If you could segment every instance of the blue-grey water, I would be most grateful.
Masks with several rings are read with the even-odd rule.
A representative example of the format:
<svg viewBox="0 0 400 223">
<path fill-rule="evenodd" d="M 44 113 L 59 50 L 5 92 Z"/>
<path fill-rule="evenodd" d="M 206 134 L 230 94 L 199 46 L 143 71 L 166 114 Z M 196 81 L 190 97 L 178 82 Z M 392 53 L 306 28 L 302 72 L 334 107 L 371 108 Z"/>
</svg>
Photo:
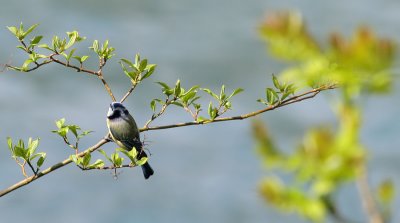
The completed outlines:
<svg viewBox="0 0 400 223">
<path fill-rule="evenodd" d="M 129 83 L 117 64 L 117 58 L 133 58 L 137 51 L 159 66 L 153 77 L 138 88 L 126 103 L 141 127 L 152 114 L 148 102 L 162 93 L 154 81 L 163 81 L 171 84 L 180 78 L 184 87 L 197 84 L 216 90 L 223 82 L 230 89 L 241 87 L 246 90 L 234 100 L 232 114 L 238 114 L 262 108 L 254 101 L 263 95 L 272 73 L 279 73 L 285 66 L 267 55 L 264 45 L 257 34 L 257 26 L 268 12 L 283 9 L 295 9 L 302 13 L 312 32 L 322 42 L 332 30 L 348 34 L 360 24 L 369 24 L 378 34 L 398 40 L 400 35 L 399 20 L 400 2 L 395 0 L 373 1 L 315 1 L 275 0 L 265 1 L 213 0 L 193 1 L 178 0 L 162 1 L 151 0 L 77 1 L 28 0 L 10 1 L 1 0 L 0 43 L 0 63 L 20 64 L 26 58 L 14 46 L 18 43 L 5 27 L 23 22 L 27 25 L 40 23 L 37 33 L 44 34 L 44 41 L 50 41 L 52 35 L 64 35 L 65 31 L 77 30 L 88 39 L 81 44 L 80 53 L 86 53 L 92 39 L 108 40 L 116 49 L 117 57 L 109 62 L 104 74 L 119 99 L 129 87 Z M 73 165 L 66 166 L 0 199 L 0 222 L 195 222 L 305 222 L 294 215 L 282 214 L 265 204 L 258 194 L 257 185 L 266 173 L 256 155 L 250 131 L 250 122 L 246 120 L 205 126 L 179 128 L 145 133 L 152 154 L 150 162 L 157 173 L 147 181 L 143 180 L 140 169 L 125 169 L 116 181 L 108 171 L 82 172 Z M 55 129 L 54 120 L 63 117 L 95 132 L 81 142 L 82 149 L 95 143 L 106 133 L 105 114 L 110 100 L 99 80 L 90 76 L 65 69 L 57 65 L 49 65 L 32 73 L 0 72 L 0 187 L 5 188 L 24 178 L 11 158 L 4 139 L 8 136 L 26 139 L 30 136 L 41 138 L 39 150 L 47 152 L 46 167 L 68 157 L 73 151 L 67 148 L 60 138 L 49 131 Z M 399 186 L 399 113 L 398 98 L 400 92 L 396 89 L 391 96 L 365 100 L 364 128 L 362 138 L 370 152 L 370 180 L 373 185 L 390 176 Z M 316 99 L 298 104 L 262 115 L 261 120 L 267 122 L 279 144 L 289 150 L 302 136 L 307 128 L 315 124 L 335 121 L 325 97 L 321 96 Z M 339 192 L 338 200 L 341 211 L 356 222 L 366 222 L 354 185 L 348 185 Z M 189 115 L 177 109 L 169 109 L 166 115 L 154 124 L 167 124 L 189 120 Z M 393 222 L 400 222 L 399 201 L 397 197 L 394 203 Z M 110 152 L 115 146 L 109 144 L 104 148 Z M 96 61 L 88 64 L 95 68 Z"/>
</svg>

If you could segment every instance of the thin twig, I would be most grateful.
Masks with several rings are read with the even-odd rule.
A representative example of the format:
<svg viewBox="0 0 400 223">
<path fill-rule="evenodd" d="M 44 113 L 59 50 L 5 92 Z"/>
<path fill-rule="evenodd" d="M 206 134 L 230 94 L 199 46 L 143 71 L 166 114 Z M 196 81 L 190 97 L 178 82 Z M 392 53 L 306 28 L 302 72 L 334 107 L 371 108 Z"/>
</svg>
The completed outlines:
<svg viewBox="0 0 400 223">
<path fill-rule="evenodd" d="M 123 97 L 120 101 L 120 103 L 124 102 L 128 96 L 132 93 L 135 88 L 136 88 L 137 84 L 133 84 L 131 87 Z"/>
<path fill-rule="evenodd" d="M 382 216 L 376 205 L 376 203 L 373 197 L 368 181 L 365 166 L 362 167 L 361 166 L 358 175 L 356 179 L 356 182 L 358 189 L 365 213 L 367 214 L 370 223 L 384 223 L 383 217 Z"/>
<path fill-rule="evenodd" d="M 80 166 L 78 166 L 81 170 L 85 171 L 92 170 L 109 170 L 125 168 L 130 168 L 135 167 L 138 165 L 128 164 L 124 164 L 126 165 L 116 166 L 108 166 L 96 167 L 84 168 Z"/>
<path fill-rule="evenodd" d="M 170 98 L 167 98 L 164 104 L 161 109 L 157 114 L 153 114 L 151 118 L 146 122 L 143 128 L 143 129 L 147 129 L 150 127 L 148 127 L 150 123 L 154 121 L 154 120 L 160 116 L 165 112 L 167 107 L 171 104 L 176 101 L 176 98 L 174 98 L 170 100 L 168 99 Z"/>
</svg>

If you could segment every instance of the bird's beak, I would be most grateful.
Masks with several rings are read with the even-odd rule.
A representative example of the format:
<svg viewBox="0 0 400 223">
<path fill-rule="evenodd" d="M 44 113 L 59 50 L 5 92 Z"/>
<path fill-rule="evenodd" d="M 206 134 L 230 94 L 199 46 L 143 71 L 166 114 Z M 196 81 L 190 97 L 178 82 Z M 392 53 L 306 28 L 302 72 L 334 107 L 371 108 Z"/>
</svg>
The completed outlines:
<svg viewBox="0 0 400 223">
<path fill-rule="evenodd" d="M 110 118 L 114 113 L 114 109 L 112 105 L 111 103 L 107 114 L 107 118 Z"/>
</svg>

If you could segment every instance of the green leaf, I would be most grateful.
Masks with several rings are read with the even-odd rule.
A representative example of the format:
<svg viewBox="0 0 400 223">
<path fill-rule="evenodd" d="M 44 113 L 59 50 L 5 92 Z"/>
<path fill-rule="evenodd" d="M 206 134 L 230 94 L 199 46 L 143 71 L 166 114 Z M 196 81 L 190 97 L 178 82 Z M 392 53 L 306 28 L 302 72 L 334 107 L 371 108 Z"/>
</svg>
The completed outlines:
<svg viewBox="0 0 400 223">
<path fill-rule="evenodd" d="M 225 85 L 222 85 L 220 92 L 220 94 L 219 98 L 222 102 L 225 98 Z"/>
<path fill-rule="evenodd" d="M 267 102 L 271 105 L 275 104 L 278 98 L 278 96 L 276 92 L 271 88 L 267 88 L 266 90 L 266 94 Z"/>
<path fill-rule="evenodd" d="M 162 82 L 155 82 L 160 85 L 165 89 L 170 89 L 170 88 L 166 83 Z"/>
<path fill-rule="evenodd" d="M 46 44 L 42 44 L 38 45 L 39 48 L 43 48 L 51 51 L 53 51 L 55 50 L 51 48 Z"/>
<path fill-rule="evenodd" d="M 202 90 L 209 94 L 216 99 L 219 100 L 219 99 L 218 95 L 217 95 L 211 91 L 212 90 L 205 88 L 200 89 Z"/>
<path fill-rule="evenodd" d="M 29 150 L 30 155 L 31 154 L 34 154 L 39 144 L 39 140 L 40 140 L 39 138 L 35 140 L 32 141 L 32 138 L 29 138 L 28 146 Z"/>
<path fill-rule="evenodd" d="M 135 56 L 135 65 L 137 65 L 138 67 L 140 60 L 140 55 L 138 52 Z"/>
<path fill-rule="evenodd" d="M 28 29 L 26 32 L 25 31 L 21 37 L 23 39 L 36 28 L 39 24 L 35 24 L 33 25 L 29 28 Z"/>
<path fill-rule="evenodd" d="M 143 71 L 147 66 L 147 59 L 143 59 L 140 63 L 139 68 L 140 71 Z"/>
<path fill-rule="evenodd" d="M 42 156 L 38 159 L 37 164 L 36 164 L 39 169 L 43 164 L 45 160 L 45 156 L 46 158 L 45 154 L 44 156 Z"/>
<path fill-rule="evenodd" d="M 175 101 L 170 104 L 172 104 L 180 107 L 184 107 L 184 105 L 180 102 Z"/>
<path fill-rule="evenodd" d="M 32 59 L 29 59 L 25 60 L 25 61 L 22 66 L 22 70 L 25 71 L 29 70 L 28 69 L 29 65 L 30 64 L 34 61 Z"/>
<path fill-rule="evenodd" d="M 148 158 L 149 157 L 142 157 L 141 159 L 135 162 L 137 164 L 135 165 L 141 166 L 145 164 L 147 162 Z"/>
<path fill-rule="evenodd" d="M 65 46 L 64 48 L 67 49 L 73 45 L 75 44 L 77 37 L 78 33 L 76 31 L 74 32 L 70 32 L 69 34 L 67 33 L 69 37 L 70 38 L 68 42 Z"/>
<path fill-rule="evenodd" d="M 145 79 L 151 76 L 153 73 L 157 65 L 155 64 L 151 64 L 147 65 L 147 66 L 145 70 L 148 71 L 143 75 L 142 79 Z"/>
<path fill-rule="evenodd" d="M 181 89 L 180 80 L 178 79 L 175 86 L 174 91 L 174 95 L 177 97 L 179 97 L 181 93 Z"/>
<path fill-rule="evenodd" d="M 130 60 L 123 58 L 120 59 L 120 60 L 125 63 L 131 67 L 134 67 L 134 65 Z"/>
<path fill-rule="evenodd" d="M 234 96 L 244 91 L 244 89 L 240 88 L 238 88 L 234 90 L 233 93 L 226 99 L 229 99 Z"/>
<path fill-rule="evenodd" d="M 196 96 L 196 92 L 192 91 L 193 92 L 186 92 L 181 98 L 182 102 L 183 101 L 186 105 L 188 101 Z"/>
<path fill-rule="evenodd" d="M 135 163 L 136 155 L 137 157 L 137 152 L 135 148 L 133 148 L 129 151 L 126 150 L 122 148 L 117 148 L 117 152 L 118 151 L 122 153 L 130 159 L 132 163 Z"/>
<path fill-rule="evenodd" d="M 89 153 L 87 153 L 83 156 L 82 165 L 84 167 L 88 166 L 90 162 L 91 158 L 91 153 L 87 152 Z"/>
<path fill-rule="evenodd" d="M 202 121 L 208 120 L 208 119 L 202 116 L 199 116 L 196 121 L 199 122 L 204 122 Z"/>
<path fill-rule="evenodd" d="M 98 54 L 99 54 L 99 45 L 98 40 L 94 40 L 93 45 L 92 43 L 92 47 L 90 47 L 92 50 Z"/>
<path fill-rule="evenodd" d="M 78 137 L 78 132 L 76 131 L 82 129 L 77 125 L 68 125 L 67 128 L 76 136 L 74 137 Z"/>
<path fill-rule="evenodd" d="M 156 100 L 152 100 L 150 103 L 150 106 L 153 112 L 155 112 L 156 106 Z"/>
<path fill-rule="evenodd" d="M 55 122 L 58 129 L 59 128 L 60 129 L 64 126 L 65 122 L 65 118 L 62 118 L 60 119 Z"/>
<path fill-rule="evenodd" d="M 272 75 L 273 85 L 274 83 L 275 88 L 280 89 L 281 89 L 281 83 L 280 85 L 279 81 L 275 75 Z"/>
<path fill-rule="evenodd" d="M 70 159 L 77 165 L 80 165 L 82 161 L 82 159 L 76 155 L 70 155 Z"/>
<path fill-rule="evenodd" d="M 7 26 L 8 29 L 12 34 L 18 38 L 19 38 L 18 31 L 17 27 L 12 27 L 14 26 L 10 27 Z"/>
<path fill-rule="evenodd" d="M 23 147 L 17 146 L 15 146 L 14 149 L 14 155 L 17 157 L 19 157 L 25 160 L 28 160 L 27 156 L 26 158 L 27 149 L 26 151 Z"/>
<path fill-rule="evenodd" d="M 72 49 L 68 54 L 66 57 L 66 59 L 68 62 L 73 55 L 76 50 L 77 49 Z"/>
<path fill-rule="evenodd" d="M 44 36 L 35 36 L 34 38 L 30 40 L 30 45 L 33 46 L 38 44 L 43 37 Z"/>
<path fill-rule="evenodd" d="M 387 179 L 381 183 L 378 188 L 377 192 L 379 200 L 383 203 L 387 205 L 388 205 L 392 202 L 395 197 L 395 189 L 394 185 L 392 181 L 388 179 Z"/>
<path fill-rule="evenodd" d="M 13 150 L 12 139 L 11 137 L 7 137 L 7 143 L 10 150 L 11 152 Z"/>
<path fill-rule="evenodd" d="M 105 158 L 106 156 L 106 159 L 110 161 L 112 163 L 113 163 L 113 159 L 112 161 L 111 157 L 109 157 L 105 151 L 101 149 L 96 150 L 101 153 Z"/>
<path fill-rule="evenodd" d="M 97 159 L 94 163 L 87 166 L 87 168 L 100 168 L 104 166 L 104 161 L 100 159 Z"/>
<path fill-rule="evenodd" d="M 83 62 L 89 58 L 89 56 L 85 55 L 80 58 L 80 62 Z"/>
</svg>

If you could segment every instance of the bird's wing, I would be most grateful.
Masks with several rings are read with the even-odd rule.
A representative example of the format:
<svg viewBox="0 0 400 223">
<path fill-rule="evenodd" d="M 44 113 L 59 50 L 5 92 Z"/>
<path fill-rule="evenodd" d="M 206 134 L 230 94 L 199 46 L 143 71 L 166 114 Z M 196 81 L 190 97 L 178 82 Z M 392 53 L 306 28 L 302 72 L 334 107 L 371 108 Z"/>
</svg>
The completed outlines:
<svg viewBox="0 0 400 223">
<path fill-rule="evenodd" d="M 126 148 L 126 149 L 130 150 L 134 147 L 138 150 L 142 149 L 142 144 L 140 140 L 139 130 L 138 129 L 135 121 L 131 115 L 126 116 L 123 121 L 121 121 L 114 123 L 108 123 L 109 125 L 109 129 L 113 139 L 115 140 L 118 145 L 119 141 L 122 145 L 119 146 L 122 146 Z M 116 132 L 115 129 L 119 129 Z"/>
</svg>

